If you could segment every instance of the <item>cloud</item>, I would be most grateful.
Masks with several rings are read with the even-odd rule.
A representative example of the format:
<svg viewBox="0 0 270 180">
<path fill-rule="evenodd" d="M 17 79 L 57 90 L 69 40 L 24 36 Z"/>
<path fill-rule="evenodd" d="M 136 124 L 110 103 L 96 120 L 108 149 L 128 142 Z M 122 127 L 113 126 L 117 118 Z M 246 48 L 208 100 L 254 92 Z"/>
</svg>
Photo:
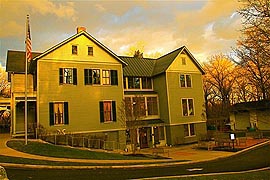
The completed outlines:
<svg viewBox="0 0 270 180">
<path fill-rule="evenodd" d="M 41 0 L 37 1 L 35 0 L 26 0 L 22 1 L 16 0 L 2 0 L 1 3 L 0 15 L 1 17 L 0 28 L 1 26 L 0 36 L 1 38 L 15 36 L 21 36 L 24 32 L 26 15 L 28 14 L 38 17 L 44 21 L 45 17 L 49 19 L 48 15 L 55 17 L 53 18 L 68 19 L 72 19 L 74 22 L 76 19 L 76 13 L 74 9 L 74 3 L 66 2 L 53 2 L 46 0 Z"/>
</svg>

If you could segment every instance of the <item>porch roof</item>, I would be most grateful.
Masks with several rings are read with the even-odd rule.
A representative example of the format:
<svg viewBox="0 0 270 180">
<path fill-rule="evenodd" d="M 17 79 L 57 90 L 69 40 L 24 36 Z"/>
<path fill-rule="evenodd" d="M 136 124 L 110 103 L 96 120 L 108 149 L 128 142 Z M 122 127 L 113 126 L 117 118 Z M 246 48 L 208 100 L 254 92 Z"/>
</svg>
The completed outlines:
<svg viewBox="0 0 270 180">
<path fill-rule="evenodd" d="M 164 121 L 160 119 L 152 119 L 150 120 L 141 120 L 127 121 L 126 124 L 127 122 L 127 127 L 144 127 L 159 126 L 164 125 Z"/>
</svg>

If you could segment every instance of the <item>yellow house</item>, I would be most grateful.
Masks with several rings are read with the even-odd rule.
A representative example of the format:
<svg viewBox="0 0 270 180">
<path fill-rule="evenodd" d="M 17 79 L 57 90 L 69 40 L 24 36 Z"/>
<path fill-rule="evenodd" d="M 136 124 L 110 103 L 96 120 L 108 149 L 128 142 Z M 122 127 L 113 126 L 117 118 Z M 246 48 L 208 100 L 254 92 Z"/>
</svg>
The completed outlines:
<svg viewBox="0 0 270 180">
<path fill-rule="evenodd" d="M 33 53 L 33 59 L 29 65 L 28 86 L 28 132 L 34 131 L 36 127 L 41 127 L 51 132 L 63 132 L 77 134 L 92 135 L 102 137 L 107 141 L 113 141 L 119 143 L 129 143 L 129 130 L 130 124 L 122 125 L 123 109 L 122 104 L 125 103 L 125 118 L 136 118 L 137 142 L 141 148 L 150 147 L 154 145 L 162 146 L 196 142 L 198 135 L 206 133 L 206 122 L 204 118 L 202 81 L 203 69 L 185 46 L 177 49 L 157 59 L 152 59 L 140 57 L 126 57 L 118 56 L 85 31 L 85 28 L 77 28 L 77 33 L 42 53 Z M 11 94 L 12 134 L 24 133 L 24 73 L 25 53 L 18 51 L 8 51 L 7 68 L 11 82 Z M 135 113 L 137 107 L 139 112 Z"/>
</svg>

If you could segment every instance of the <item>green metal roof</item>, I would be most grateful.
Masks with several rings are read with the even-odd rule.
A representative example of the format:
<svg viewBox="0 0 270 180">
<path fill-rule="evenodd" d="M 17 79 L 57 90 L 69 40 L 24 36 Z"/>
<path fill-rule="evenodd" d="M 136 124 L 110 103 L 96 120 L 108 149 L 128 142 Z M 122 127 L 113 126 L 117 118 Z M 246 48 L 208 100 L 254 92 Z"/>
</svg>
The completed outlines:
<svg viewBox="0 0 270 180">
<path fill-rule="evenodd" d="M 129 65 L 123 68 L 123 72 L 124 76 L 128 76 L 145 77 L 151 77 L 153 72 L 155 63 L 156 61 L 155 59 L 145 58 L 127 57 L 121 56 L 119 57 Z"/>
<path fill-rule="evenodd" d="M 156 62 L 153 74 L 153 76 L 157 75 L 166 71 L 167 69 L 175 59 L 179 53 L 183 50 L 184 46 L 171 52 L 157 59 Z"/>
<path fill-rule="evenodd" d="M 22 51 L 8 50 L 7 54 L 7 58 L 6 71 L 9 72 L 24 73 L 25 71 L 25 60 L 26 62 L 25 55 L 25 51 Z M 41 53 L 36 52 L 32 52 L 32 58 L 34 58 L 41 54 Z M 29 64 L 28 62 L 28 68 L 29 66 L 30 62 Z"/>
<path fill-rule="evenodd" d="M 203 74 L 205 73 L 201 66 L 198 62 L 188 50 L 185 46 L 183 46 L 179 48 L 157 59 L 144 58 L 128 57 L 120 56 L 120 58 L 128 64 L 123 70 L 124 76 L 149 77 L 155 76 L 165 72 L 178 55 L 184 51 L 185 51 L 185 53 L 189 55 L 189 56 L 193 62 L 201 72 Z"/>
</svg>

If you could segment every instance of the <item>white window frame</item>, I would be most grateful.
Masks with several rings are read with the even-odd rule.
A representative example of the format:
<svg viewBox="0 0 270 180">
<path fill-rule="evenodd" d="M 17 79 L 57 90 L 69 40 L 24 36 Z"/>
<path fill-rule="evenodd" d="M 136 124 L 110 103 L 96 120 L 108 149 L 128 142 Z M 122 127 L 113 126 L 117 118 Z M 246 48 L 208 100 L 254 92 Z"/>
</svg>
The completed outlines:
<svg viewBox="0 0 270 180">
<path fill-rule="evenodd" d="M 191 115 L 191 117 L 195 116 L 195 108 L 194 104 L 195 106 L 194 99 L 195 98 L 181 98 L 181 102 L 182 116 L 185 117 L 190 117 Z M 187 111 L 187 115 L 184 114 L 183 104 L 183 100 L 187 100 Z M 192 100 L 192 106 L 193 108 L 191 112 L 191 109 L 189 109 L 189 102 L 188 101 L 191 100 Z M 193 114 L 189 114 L 192 112 L 193 110 Z"/>
<path fill-rule="evenodd" d="M 187 123 L 189 124 L 184 124 L 184 132 L 185 130 L 185 126 L 189 127 L 188 128 L 188 135 L 186 136 L 186 134 L 184 134 L 185 137 L 192 137 L 196 136 L 196 134 L 195 123 Z M 193 130 L 194 128 L 194 134 L 191 133 L 191 125 L 195 126 L 194 127 Z"/>
<path fill-rule="evenodd" d="M 192 80 L 192 75 L 190 74 L 179 74 L 179 84 L 180 88 L 192 88 L 193 85 Z M 184 76 L 184 80 L 185 86 L 182 87 L 181 82 L 181 76 Z M 187 85 L 187 76 L 190 76 L 190 87 L 188 86 Z"/>
<path fill-rule="evenodd" d="M 122 78 L 126 80 L 124 81 L 123 79 L 124 84 L 125 82 L 125 87 L 127 87 L 123 90 L 128 91 L 152 91 L 153 89 L 153 80 L 150 76 L 151 82 L 151 89 L 143 89 L 142 86 L 142 77 L 132 77 L 135 78 L 139 78 L 140 86 L 140 88 L 129 88 L 128 85 L 128 77 L 129 77 L 131 76 L 126 76 Z"/>
</svg>

